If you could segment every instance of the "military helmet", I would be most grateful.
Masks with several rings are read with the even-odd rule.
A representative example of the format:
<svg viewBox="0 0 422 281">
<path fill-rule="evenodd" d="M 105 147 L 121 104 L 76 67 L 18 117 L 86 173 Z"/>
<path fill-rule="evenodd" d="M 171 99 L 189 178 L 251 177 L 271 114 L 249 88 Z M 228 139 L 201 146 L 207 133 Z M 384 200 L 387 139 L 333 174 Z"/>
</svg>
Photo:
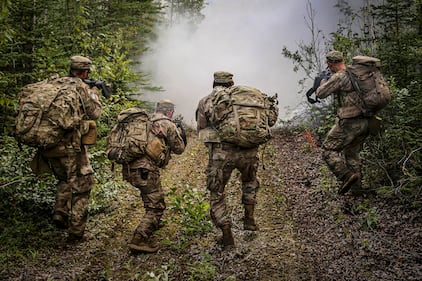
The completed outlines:
<svg viewBox="0 0 422 281">
<path fill-rule="evenodd" d="M 233 78 L 232 80 L 233 74 L 230 73 L 225 71 L 217 71 L 215 72 L 214 73 L 214 82 L 219 83 L 228 83 L 233 82 Z"/>
<path fill-rule="evenodd" d="M 327 61 L 331 63 L 342 62 L 343 60 L 343 56 L 341 52 L 333 50 L 334 51 L 329 51 L 326 55 L 326 57 Z"/>
<path fill-rule="evenodd" d="M 92 62 L 89 58 L 82 56 L 77 55 L 71 57 L 71 69 L 78 70 L 91 70 L 92 66 Z"/>
<path fill-rule="evenodd" d="M 167 99 L 163 99 L 159 101 L 158 102 L 156 108 L 157 112 L 158 110 L 163 111 L 167 111 L 174 110 L 175 106 L 175 105 L 172 100 Z"/>
</svg>

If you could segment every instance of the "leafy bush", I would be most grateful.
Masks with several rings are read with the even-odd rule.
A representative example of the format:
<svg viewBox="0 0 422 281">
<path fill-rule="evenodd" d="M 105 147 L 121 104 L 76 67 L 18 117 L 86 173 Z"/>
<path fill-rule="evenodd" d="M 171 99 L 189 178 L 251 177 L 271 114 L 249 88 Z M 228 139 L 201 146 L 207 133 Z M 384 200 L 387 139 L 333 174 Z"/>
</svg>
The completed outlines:
<svg viewBox="0 0 422 281">
<path fill-rule="evenodd" d="M 211 230 L 213 226 L 209 218 L 209 202 L 204 201 L 206 197 L 204 193 L 206 191 L 201 191 L 195 188 L 184 188 L 179 194 L 176 187 L 174 188 L 168 193 L 171 209 L 177 212 L 179 216 L 174 218 L 182 227 L 181 241 L 182 245 L 191 239 L 192 237 L 204 234 Z"/>
<path fill-rule="evenodd" d="M 204 254 L 201 260 L 195 262 L 190 265 L 190 275 L 189 280 L 191 281 L 195 281 L 199 280 L 204 281 L 209 280 L 213 280 L 214 277 L 216 272 L 216 267 L 212 265 L 211 261 L 212 261 L 211 255 L 207 253 L 205 254 Z"/>
<path fill-rule="evenodd" d="M 36 214 L 40 212 L 42 213 L 50 211 L 55 197 L 55 186 L 56 180 L 51 176 L 47 175 L 43 176 L 41 180 L 33 174 L 30 168 L 30 163 L 35 153 L 35 149 L 25 146 L 19 148 L 16 142 L 13 138 L 6 136 L 1 139 L 3 145 L 0 149 L 1 160 L 0 179 L 1 186 L 0 191 L 0 195 L 3 199 L 0 203 L 0 210 L 17 209 L 33 212 Z"/>
<path fill-rule="evenodd" d="M 422 84 L 419 82 L 413 82 L 408 88 L 402 89 L 397 89 L 392 84 L 393 92 L 393 99 L 391 104 L 381 113 L 385 124 L 384 131 L 380 135 L 373 137 L 368 141 L 364 151 L 366 183 L 374 188 L 380 188 L 379 191 L 384 194 L 396 196 L 405 201 L 410 201 L 417 206 L 421 206 L 422 176 L 422 128 L 419 123 L 422 117 L 422 97 L 420 93 L 422 90 Z"/>
</svg>

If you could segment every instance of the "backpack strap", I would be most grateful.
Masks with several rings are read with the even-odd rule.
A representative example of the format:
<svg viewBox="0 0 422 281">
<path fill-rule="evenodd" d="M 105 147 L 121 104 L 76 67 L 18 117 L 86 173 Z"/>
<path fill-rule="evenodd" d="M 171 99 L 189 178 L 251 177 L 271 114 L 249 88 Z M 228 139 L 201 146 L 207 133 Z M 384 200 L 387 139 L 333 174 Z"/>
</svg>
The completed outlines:
<svg viewBox="0 0 422 281">
<path fill-rule="evenodd" d="M 361 98 L 362 92 L 360 88 L 356 79 L 353 74 L 350 70 L 350 69 L 346 67 L 346 72 L 348 75 L 352 85 L 353 89 L 357 92 L 358 92 L 358 93 Z"/>
<path fill-rule="evenodd" d="M 358 96 L 361 101 L 364 105 L 365 108 L 366 106 L 366 104 L 362 96 L 363 95 L 362 90 L 361 90 L 355 77 L 351 71 L 347 66 L 346 68 L 346 72 L 351 82 L 352 86 L 352 87 L 358 94 Z M 366 113 L 366 110 L 360 106 L 361 105 L 355 103 L 354 105 L 360 109 L 363 115 L 367 114 Z"/>
</svg>

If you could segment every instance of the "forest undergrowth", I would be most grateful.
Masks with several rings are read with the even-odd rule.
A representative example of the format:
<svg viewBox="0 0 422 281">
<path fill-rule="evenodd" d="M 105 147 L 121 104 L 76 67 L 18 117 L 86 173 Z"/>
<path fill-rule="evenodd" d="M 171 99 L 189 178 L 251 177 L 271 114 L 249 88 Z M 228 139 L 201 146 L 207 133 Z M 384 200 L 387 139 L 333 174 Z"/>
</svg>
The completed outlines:
<svg viewBox="0 0 422 281">
<path fill-rule="evenodd" d="M 91 215 L 87 228 L 93 237 L 87 241 L 75 244 L 66 243 L 66 233 L 55 229 L 49 222 L 38 229 L 28 229 L 24 236 L 20 231 L 22 243 L 11 250 L 1 245 L 0 280 L 227 280 L 252 280 L 256 281 L 297 280 L 422 280 L 422 246 L 421 211 L 402 204 L 398 201 L 378 194 L 371 194 L 364 197 L 338 196 L 335 180 L 321 159 L 320 150 L 306 133 L 282 131 L 274 132 L 274 138 L 261 149 L 259 175 L 261 186 L 259 191 L 256 215 L 259 230 L 255 232 L 243 230 L 242 218 L 243 208 L 240 203 L 239 172 L 234 173 L 227 187 L 227 198 L 232 217 L 236 248 L 225 252 L 217 242 L 221 234 L 211 223 L 208 216 L 208 195 L 206 191 L 204 171 L 207 163 L 207 150 L 192 134 L 189 138 L 189 145 L 182 155 L 174 156 L 167 168 L 162 171 L 162 183 L 166 191 L 167 209 L 163 218 L 163 226 L 154 238 L 161 241 L 161 249 L 155 254 L 132 254 L 126 246 L 144 211 L 138 190 L 128 185 L 119 191 L 111 207 Z M 116 169 L 115 179 L 120 180 L 120 173 Z M 43 243 L 30 242 L 44 239 Z"/>
</svg>

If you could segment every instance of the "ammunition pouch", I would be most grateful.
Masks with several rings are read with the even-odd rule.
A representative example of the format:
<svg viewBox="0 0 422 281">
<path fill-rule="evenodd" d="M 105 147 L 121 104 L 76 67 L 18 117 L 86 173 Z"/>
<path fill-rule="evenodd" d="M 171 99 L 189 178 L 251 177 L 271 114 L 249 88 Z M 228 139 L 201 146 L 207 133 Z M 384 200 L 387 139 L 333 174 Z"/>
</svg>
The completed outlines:
<svg viewBox="0 0 422 281">
<path fill-rule="evenodd" d="M 166 147 L 164 143 L 157 137 L 152 139 L 154 140 L 149 141 L 145 149 L 146 154 L 154 161 L 157 163 L 159 163 L 163 161 L 165 157 L 165 153 Z"/>
<path fill-rule="evenodd" d="M 93 145 L 96 143 L 97 137 L 97 131 L 96 122 L 92 120 L 82 120 L 80 130 L 82 137 L 81 141 L 82 145 Z"/>
</svg>

